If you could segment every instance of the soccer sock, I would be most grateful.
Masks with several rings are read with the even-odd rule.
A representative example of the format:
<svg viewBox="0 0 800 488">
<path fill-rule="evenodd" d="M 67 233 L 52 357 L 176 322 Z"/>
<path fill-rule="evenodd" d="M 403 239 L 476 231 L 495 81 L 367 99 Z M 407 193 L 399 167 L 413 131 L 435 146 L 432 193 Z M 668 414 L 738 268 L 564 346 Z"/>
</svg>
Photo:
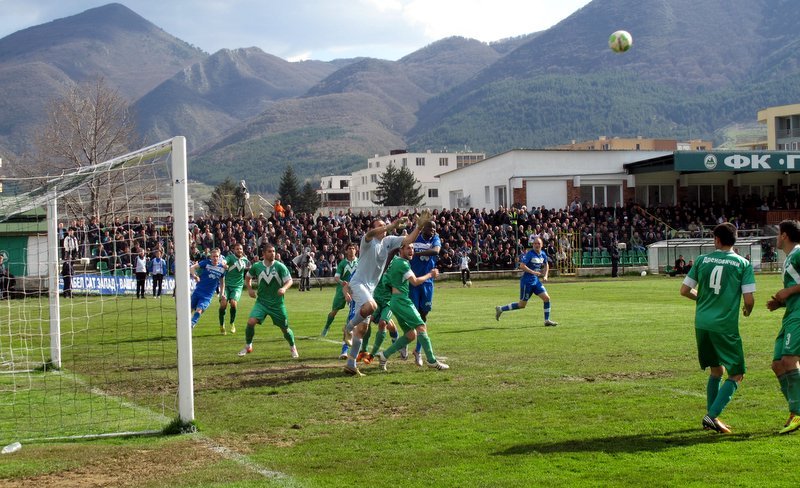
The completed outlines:
<svg viewBox="0 0 800 488">
<path fill-rule="evenodd" d="M 713 404 L 717 397 L 719 393 L 720 385 L 721 381 L 721 377 L 710 375 L 708 379 L 706 392 L 707 394 L 707 412 L 711 410 Z"/>
<path fill-rule="evenodd" d="M 520 309 L 519 308 L 519 306 L 518 302 L 514 302 L 507 305 L 502 306 L 501 309 L 503 312 Z"/>
<path fill-rule="evenodd" d="M 330 315 L 330 313 L 327 317 L 326 323 L 324 327 L 325 330 L 328 330 L 335 319 L 335 315 Z"/>
<path fill-rule="evenodd" d="M 436 358 L 433 352 L 432 345 L 429 337 L 426 332 L 419 332 L 417 336 L 417 341 L 418 343 L 424 351 L 428 363 L 432 363 L 436 362 Z"/>
<path fill-rule="evenodd" d="M 356 312 L 352 320 L 349 321 L 347 325 L 348 329 L 351 330 L 357 326 L 358 325 L 364 322 L 366 318 L 359 313 L 361 312 Z"/>
<path fill-rule="evenodd" d="M 390 330 L 389 333 L 393 344 L 398 338 L 398 333 L 396 329 L 394 330 Z"/>
<path fill-rule="evenodd" d="M 787 403 L 789 398 L 788 395 L 788 378 L 787 378 L 785 373 L 778 376 L 777 377 L 777 378 L 779 382 L 781 391 L 787 401 Z"/>
<path fill-rule="evenodd" d="M 191 323 L 192 324 L 192 328 L 194 328 L 197 323 L 198 322 L 201 315 L 202 314 L 196 311 L 192 316 Z"/>
<path fill-rule="evenodd" d="M 718 417 L 730 401 L 738 386 L 737 382 L 727 378 L 719 390 L 719 392 L 714 402 L 708 412 L 709 416 L 713 418 Z"/>
<path fill-rule="evenodd" d="M 294 346 L 295 344 L 295 340 L 294 335 L 292 330 L 293 329 L 287 328 L 283 335 L 287 342 L 288 342 L 290 346 Z"/>
<path fill-rule="evenodd" d="M 224 326 L 224 320 L 226 312 L 225 309 L 219 309 L 218 316 L 219 314 L 219 324 L 220 326 Z"/>
<path fill-rule="evenodd" d="M 786 372 L 785 375 L 787 379 L 787 391 L 789 407 L 790 412 L 796 414 L 800 414 L 800 370 L 795 369 Z"/>
<path fill-rule="evenodd" d="M 410 341 L 405 334 L 397 339 L 392 345 L 383 352 L 385 358 L 387 358 L 399 350 L 408 345 Z"/>
<path fill-rule="evenodd" d="M 341 353 L 339 354 L 347 354 L 347 353 L 349 349 L 349 345 L 345 342 L 343 342 L 342 345 Z"/>
<path fill-rule="evenodd" d="M 248 325 L 246 326 L 245 335 L 245 341 L 248 345 L 252 344 L 255 333 L 255 326 L 253 325 Z"/>
<path fill-rule="evenodd" d="M 551 307 L 551 303 L 552 302 L 548 301 L 543 303 L 544 316 L 544 320 L 549 320 L 550 316 Z"/>
<path fill-rule="evenodd" d="M 231 325 L 234 323 L 236 316 L 237 308 L 235 307 L 231 307 L 230 314 L 230 323 Z"/>
<path fill-rule="evenodd" d="M 359 353 L 362 352 L 366 352 L 368 348 L 372 330 L 371 326 L 372 325 L 368 326 L 367 330 L 362 339 L 361 347 L 358 351 Z"/>
<path fill-rule="evenodd" d="M 386 331 L 379 329 L 376 335 L 375 341 L 372 348 L 371 354 L 374 356 L 378 352 L 380 347 L 385 339 L 386 335 Z"/>
<path fill-rule="evenodd" d="M 356 336 L 354 333 L 352 339 L 352 344 L 349 351 L 347 361 L 347 365 L 351 368 L 356 368 L 356 358 L 361 348 L 362 338 Z"/>
</svg>

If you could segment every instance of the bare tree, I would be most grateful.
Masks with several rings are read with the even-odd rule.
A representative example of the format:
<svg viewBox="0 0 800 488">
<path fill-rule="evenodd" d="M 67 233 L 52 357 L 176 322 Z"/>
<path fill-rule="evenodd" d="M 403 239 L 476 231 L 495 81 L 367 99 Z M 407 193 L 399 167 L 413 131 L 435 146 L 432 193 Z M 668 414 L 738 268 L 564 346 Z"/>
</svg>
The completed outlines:
<svg viewBox="0 0 800 488">
<path fill-rule="evenodd" d="M 68 215 L 105 218 L 117 212 L 127 210 L 131 200 L 141 197 L 147 190 L 136 182 L 146 180 L 140 176 L 141 169 L 121 169 L 105 170 L 97 165 L 128 152 L 133 145 L 136 131 L 128 103 L 100 77 L 93 81 L 73 86 L 64 95 L 53 99 L 47 106 L 46 120 L 38 129 L 34 137 L 35 156 L 31 170 L 41 175 L 52 176 L 77 173 L 86 173 L 88 183 L 79 191 L 72 192 L 62 202 Z"/>
</svg>

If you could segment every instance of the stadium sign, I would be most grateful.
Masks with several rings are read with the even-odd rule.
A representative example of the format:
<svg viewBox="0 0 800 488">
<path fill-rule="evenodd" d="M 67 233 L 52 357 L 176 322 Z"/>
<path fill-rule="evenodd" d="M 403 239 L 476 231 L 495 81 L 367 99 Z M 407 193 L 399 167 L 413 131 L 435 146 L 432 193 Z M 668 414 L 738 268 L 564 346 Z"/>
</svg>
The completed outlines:
<svg viewBox="0 0 800 488">
<path fill-rule="evenodd" d="M 135 294 L 136 290 L 136 278 L 131 276 L 122 276 L 87 274 L 77 274 L 72 277 L 71 287 L 73 294 L 114 295 Z M 170 276 L 165 276 L 163 280 L 162 291 L 162 295 L 171 294 L 174 289 L 175 283 L 174 277 Z M 145 287 L 148 295 L 152 295 L 152 278 L 148 276 Z M 59 290 L 63 292 L 63 279 L 59 279 Z"/>
<path fill-rule="evenodd" d="M 719 172 L 742 171 L 750 172 L 779 171 L 779 172 L 800 171 L 800 153 L 777 152 L 773 151 L 761 152 L 735 151 L 737 152 L 674 152 L 674 171 Z"/>
</svg>

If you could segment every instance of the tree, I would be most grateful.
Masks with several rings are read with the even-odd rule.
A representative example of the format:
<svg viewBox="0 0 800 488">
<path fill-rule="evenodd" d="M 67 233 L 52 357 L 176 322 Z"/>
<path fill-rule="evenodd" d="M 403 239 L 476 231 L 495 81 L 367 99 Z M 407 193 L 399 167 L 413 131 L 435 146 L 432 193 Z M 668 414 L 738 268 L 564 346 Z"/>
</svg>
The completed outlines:
<svg viewBox="0 0 800 488">
<path fill-rule="evenodd" d="M 380 176 L 376 193 L 377 198 L 376 203 L 383 206 L 418 206 L 424 197 L 421 191 L 421 185 L 415 187 L 419 182 L 407 167 L 397 170 L 391 163 Z"/>
<path fill-rule="evenodd" d="M 279 197 L 284 206 L 291 205 L 296 206 L 299 201 L 300 197 L 299 187 L 297 177 L 291 165 L 288 164 L 281 178 L 279 189 Z"/>
<path fill-rule="evenodd" d="M 238 205 L 236 193 L 237 191 L 237 185 L 229 177 L 215 187 L 209 200 L 204 201 L 210 215 L 222 217 L 229 215 L 233 215 L 238 209 Z"/>
<path fill-rule="evenodd" d="M 307 180 L 302 189 L 297 207 L 297 212 L 304 212 L 312 214 L 321 206 L 321 200 L 320 196 L 308 180 Z"/>
<path fill-rule="evenodd" d="M 133 147 L 136 132 L 134 121 L 127 102 L 100 77 L 93 81 L 73 86 L 64 95 L 52 99 L 47 106 L 47 119 L 36 131 L 34 137 L 34 154 L 29 173 L 36 176 L 58 175 L 93 166 L 126 153 Z M 127 208 L 130 202 L 153 190 L 131 183 L 140 179 L 133 169 L 102 173 L 91 177 L 86 192 L 75 192 L 60 202 L 65 207 L 68 214 L 102 218 Z"/>
</svg>

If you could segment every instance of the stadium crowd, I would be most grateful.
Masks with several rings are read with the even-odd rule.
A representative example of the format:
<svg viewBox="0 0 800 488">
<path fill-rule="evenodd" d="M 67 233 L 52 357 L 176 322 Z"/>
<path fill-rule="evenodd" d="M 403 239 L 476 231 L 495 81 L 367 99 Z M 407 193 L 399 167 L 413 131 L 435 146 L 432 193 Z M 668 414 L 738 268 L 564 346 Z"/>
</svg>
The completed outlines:
<svg viewBox="0 0 800 488">
<path fill-rule="evenodd" d="M 768 208 L 793 208 L 786 204 L 753 200 L 725 206 L 693 204 L 644 208 L 633 203 L 624 206 L 604 207 L 581 202 L 576 198 L 568 207 L 560 209 L 515 207 L 492 209 L 447 209 L 433 211 L 442 243 L 439 266 L 442 271 L 458 271 L 461 256 L 468 256 L 471 269 L 484 270 L 514 269 L 519 254 L 533 235 L 541 237 L 548 256 L 556 266 L 575 249 L 590 250 L 609 250 L 622 241 L 631 249 L 644 250 L 647 245 L 668 237 L 700 237 L 708 228 L 727 220 L 741 230 L 757 229 L 759 224 L 745 216 L 753 214 L 748 209 L 762 212 Z M 225 257 L 236 243 L 241 243 L 250 261 L 258 261 L 258 247 L 266 241 L 273 243 L 280 260 L 291 264 L 305 252 L 314 259 L 317 277 L 332 277 L 348 242 L 358 242 L 372 221 L 377 218 L 388 222 L 404 213 L 393 215 L 380 210 L 352 212 L 343 210 L 316 215 L 302 213 L 296 215 L 288 204 L 285 211 L 264 215 L 189 218 L 190 258 L 196 262 L 217 246 Z M 90 257 L 110 270 L 132 268 L 134 257 L 140 248 L 153 256 L 158 249 L 168 262 L 172 262 L 174 251 L 171 237 L 174 223 L 171 217 L 159 222 L 150 217 L 101 223 L 96 219 L 79 219 L 59 224 L 59 237 L 64 258 Z"/>
</svg>

